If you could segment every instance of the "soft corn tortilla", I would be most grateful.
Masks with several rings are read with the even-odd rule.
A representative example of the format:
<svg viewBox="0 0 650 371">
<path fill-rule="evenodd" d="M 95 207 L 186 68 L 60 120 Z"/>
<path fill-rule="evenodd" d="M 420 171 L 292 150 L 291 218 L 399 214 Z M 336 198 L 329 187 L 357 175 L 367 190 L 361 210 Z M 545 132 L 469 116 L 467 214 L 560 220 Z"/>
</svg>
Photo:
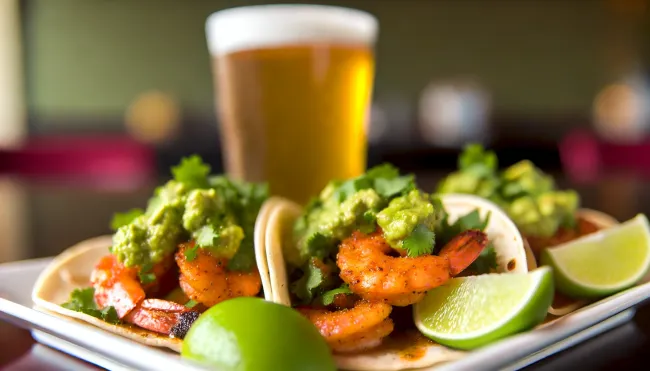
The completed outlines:
<svg viewBox="0 0 650 371">
<path fill-rule="evenodd" d="M 105 330 L 147 345 L 168 348 L 180 353 L 182 340 L 170 337 L 128 325 L 114 325 L 86 314 L 61 307 L 60 305 L 68 300 L 71 292 L 75 289 L 90 287 L 90 276 L 95 265 L 100 258 L 107 254 L 112 242 L 112 236 L 100 236 L 79 243 L 67 249 L 53 260 L 39 276 L 32 291 L 32 299 L 35 305 L 35 309 L 64 318 L 73 319 L 79 322 L 85 322 Z"/>
<path fill-rule="evenodd" d="M 416 331 L 404 333 L 392 333 L 380 347 L 364 352 L 334 356 L 338 368 L 348 370 L 400 370 L 429 367 L 462 358 L 467 352 L 452 349 L 436 343 L 426 338 Z M 491 213 L 486 232 L 495 249 L 499 272 L 523 273 L 528 272 L 527 254 L 524 248 L 523 239 L 515 225 L 499 207 L 484 199 L 470 195 L 445 194 L 441 196 L 441 200 L 448 213 L 451 222 L 472 211 L 478 209 L 481 217 L 485 217 L 487 213 Z M 273 295 L 273 301 L 291 307 L 288 282 L 283 255 L 283 247 L 290 243 L 293 223 L 300 215 L 302 211 L 300 206 L 287 200 L 278 203 L 270 214 L 267 226 L 266 251 Z"/>
<path fill-rule="evenodd" d="M 32 299 L 34 303 L 34 309 L 60 317 L 90 324 L 115 334 L 120 335 L 146 345 L 167 348 L 180 353 L 182 340 L 153 332 L 130 325 L 114 325 L 89 315 L 64 308 L 60 305 L 68 300 L 71 292 L 75 289 L 90 287 L 90 277 L 94 267 L 101 257 L 109 253 L 109 248 L 112 243 L 112 236 L 107 235 L 86 240 L 69 248 L 55 258 L 38 277 L 32 292 Z M 269 214 L 278 200 L 271 198 L 263 205 L 256 220 L 255 229 L 255 246 L 256 260 L 260 273 L 265 300 L 272 300 L 265 248 L 260 242 L 264 240 L 266 226 Z"/>
<path fill-rule="evenodd" d="M 261 207 L 256 220 L 254 231 L 254 243 L 256 262 L 261 277 L 262 287 L 266 300 L 272 300 L 272 290 L 270 282 L 270 277 L 268 263 L 266 256 L 266 230 L 270 214 L 279 202 L 282 202 L 283 199 L 274 196 L 267 199 Z"/>
<path fill-rule="evenodd" d="M 589 301 L 585 300 L 573 299 L 562 296 L 561 301 L 555 300 L 548 312 L 550 315 L 558 317 L 563 316 L 573 312 L 589 304 Z M 577 213 L 577 217 L 588 221 L 599 227 L 599 229 L 605 229 L 620 223 L 616 219 L 609 215 L 592 209 L 580 209 Z M 524 237 L 524 244 L 528 255 L 529 269 L 530 270 L 537 268 L 537 262 L 527 241 Z"/>
</svg>

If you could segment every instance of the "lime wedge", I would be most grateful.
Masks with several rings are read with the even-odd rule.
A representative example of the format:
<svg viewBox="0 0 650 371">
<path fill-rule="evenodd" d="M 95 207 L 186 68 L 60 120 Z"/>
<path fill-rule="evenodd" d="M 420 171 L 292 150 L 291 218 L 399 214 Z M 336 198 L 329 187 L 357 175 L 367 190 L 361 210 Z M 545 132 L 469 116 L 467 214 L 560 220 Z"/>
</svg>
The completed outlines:
<svg viewBox="0 0 650 371">
<path fill-rule="evenodd" d="M 516 333 L 532 328 L 543 321 L 552 302 L 554 291 L 552 272 L 549 267 L 542 267 L 527 273 L 511 273 L 479 275 L 452 279 L 445 284 L 428 292 L 422 301 L 414 305 L 414 318 L 416 326 L 424 335 L 441 344 L 460 349 L 472 349 Z"/>
<path fill-rule="evenodd" d="M 555 247 L 543 250 L 541 257 L 541 264 L 553 267 L 557 290 L 567 295 L 579 298 L 595 298 L 607 296 L 630 287 L 637 283 L 646 273 L 650 265 L 650 229 L 646 215 L 640 214 L 635 217 L 623 223 L 577 239 Z"/>
<path fill-rule="evenodd" d="M 317 371 L 335 371 L 336 367 L 328 345 L 315 326 L 305 317 L 290 307 L 250 297 L 240 297 L 219 303 L 206 311 L 193 323 L 183 342 L 181 356 L 224 371 L 273 371 L 277 370 L 290 371 L 312 370 Z"/>
</svg>

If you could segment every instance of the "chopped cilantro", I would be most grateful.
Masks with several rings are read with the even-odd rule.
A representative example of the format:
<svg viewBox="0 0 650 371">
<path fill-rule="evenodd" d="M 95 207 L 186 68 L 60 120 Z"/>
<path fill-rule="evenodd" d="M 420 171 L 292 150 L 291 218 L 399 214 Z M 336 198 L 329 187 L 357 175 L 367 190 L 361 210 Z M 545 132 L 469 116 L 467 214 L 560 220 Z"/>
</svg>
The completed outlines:
<svg viewBox="0 0 650 371">
<path fill-rule="evenodd" d="M 308 236 L 305 242 L 310 256 L 312 256 L 320 258 L 324 258 L 330 254 L 332 249 L 337 247 L 336 242 L 333 238 L 324 234 L 320 232 L 315 232 Z"/>
<path fill-rule="evenodd" d="M 196 306 L 197 304 L 198 306 L 198 302 L 195 301 L 190 299 L 188 302 L 186 302 L 184 306 L 188 308 L 192 308 Z"/>
<path fill-rule="evenodd" d="M 396 195 L 405 194 L 409 191 L 415 189 L 415 184 L 413 175 L 405 175 L 390 179 L 384 178 L 377 178 L 375 181 L 375 188 L 378 194 L 384 197 L 389 198 Z"/>
<path fill-rule="evenodd" d="M 111 224 L 111 228 L 114 232 L 121 227 L 130 224 L 135 219 L 144 213 L 143 209 L 135 208 L 123 213 L 115 213 L 112 219 Z"/>
<path fill-rule="evenodd" d="M 482 220 L 478 211 L 479 210 L 474 210 L 469 213 L 460 217 L 453 223 L 449 223 L 448 216 L 445 212 L 441 221 L 436 229 L 436 246 L 441 248 L 443 246 L 457 235 L 467 230 L 474 229 L 484 231 L 489 221 L 491 213 L 487 212 L 486 219 Z"/>
<path fill-rule="evenodd" d="M 214 245 L 219 236 L 212 225 L 206 225 L 199 229 L 197 234 L 196 243 L 199 247 L 209 247 Z"/>
<path fill-rule="evenodd" d="M 348 180 L 342 183 L 338 188 L 335 193 L 337 196 L 339 202 L 342 202 L 355 193 L 361 190 L 365 189 L 372 188 L 372 180 L 363 175 L 360 177 Z"/>
<path fill-rule="evenodd" d="M 185 250 L 184 253 L 185 257 L 187 261 L 192 261 L 195 259 L 196 259 L 198 247 L 199 246 L 195 245 L 194 246 L 190 248 Z"/>
<path fill-rule="evenodd" d="M 366 172 L 367 177 L 375 179 L 380 178 L 384 178 L 391 179 L 399 176 L 399 170 L 394 166 L 388 163 L 384 163 L 373 167 Z"/>
<path fill-rule="evenodd" d="M 152 271 L 154 266 L 150 263 L 148 263 L 143 265 L 140 269 L 138 273 L 139 278 L 141 283 L 146 284 L 154 282 L 156 280 L 156 276 L 155 275 Z"/>
<path fill-rule="evenodd" d="M 99 310 L 94 300 L 94 288 L 90 287 L 83 289 L 75 289 L 71 294 L 69 300 L 61 305 L 64 308 L 75 311 L 84 313 L 103 320 L 109 323 L 116 324 L 120 323 L 117 313 L 114 307 L 110 306 Z"/>
<path fill-rule="evenodd" d="M 406 250 L 409 257 L 415 257 L 432 253 L 434 246 L 434 239 L 435 235 L 433 231 L 429 230 L 429 228 L 423 224 L 418 224 L 413 231 L 403 242 L 403 248 Z"/>
<path fill-rule="evenodd" d="M 496 254 L 492 241 L 486 246 L 483 250 L 477 259 L 472 263 L 468 269 L 477 273 L 478 274 L 485 274 L 490 273 L 492 269 L 497 269 Z"/>
<path fill-rule="evenodd" d="M 321 301 L 323 305 L 328 305 L 332 304 L 336 296 L 336 295 L 343 294 L 352 294 L 352 292 L 347 284 L 343 284 L 341 287 L 324 292 L 321 296 Z"/>
<path fill-rule="evenodd" d="M 302 277 L 292 283 L 290 288 L 292 293 L 302 301 L 302 303 L 311 303 L 313 299 L 321 293 L 333 287 L 336 287 L 336 280 L 339 276 L 334 273 L 336 266 L 332 264 L 325 264 L 319 259 L 313 258 L 304 266 Z"/>
<path fill-rule="evenodd" d="M 482 145 L 474 143 L 475 144 L 470 144 L 465 147 L 463 153 L 459 156 L 458 163 L 459 169 L 463 171 L 473 169 L 472 171 L 479 171 L 487 174 L 496 171 L 498 166 L 498 162 L 496 154 L 492 151 L 485 151 Z M 480 168 L 481 170 L 476 170 Z"/>
<path fill-rule="evenodd" d="M 170 169 L 175 180 L 186 185 L 191 188 L 207 188 L 209 185 L 208 180 L 208 176 L 211 170 L 209 165 L 204 163 L 199 155 L 193 155 L 188 157 L 184 157 L 179 165 L 173 167 Z"/>
<path fill-rule="evenodd" d="M 356 192 L 366 189 L 374 189 L 379 195 L 388 199 L 398 195 L 408 193 L 409 190 L 415 189 L 415 183 L 413 175 L 409 175 L 399 176 L 399 170 L 390 164 L 382 164 L 369 169 L 366 173 L 352 179 L 346 180 L 337 187 L 334 194 L 337 198 L 339 203 L 344 201 Z"/>
<path fill-rule="evenodd" d="M 444 210 L 440 201 L 436 198 L 435 203 L 443 212 L 442 220 L 436 229 L 436 249 L 441 248 L 457 235 L 467 230 L 474 229 L 484 231 L 488 224 L 491 213 L 488 212 L 484 220 L 481 218 L 478 210 L 474 210 L 467 214 L 458 218 L 454 223 L 449 223 L 448 216 Z M 481 253 L 468 269 L 472 270 L 478 274 L 483 274 L 488 273 L 493 269 L 497 267 L 496 258 L 496 254 L 492 242 L 489 242 L 487 246 L 483 249 Z"/>
</svg>

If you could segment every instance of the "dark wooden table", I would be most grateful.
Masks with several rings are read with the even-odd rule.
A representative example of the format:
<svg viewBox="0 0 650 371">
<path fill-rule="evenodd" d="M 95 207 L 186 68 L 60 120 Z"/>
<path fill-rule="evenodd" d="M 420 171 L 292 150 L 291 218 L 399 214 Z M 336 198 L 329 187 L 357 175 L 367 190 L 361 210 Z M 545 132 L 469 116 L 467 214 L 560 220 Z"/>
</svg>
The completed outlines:
<svg viewBox="0 0 650 371">
<path fill-rule="evenodd" d="M 0 177 L 0 263 L 55 255 L 75 242 L 109 232 L 108 224 L 113 212 L 143 205 L 155 184 L 125 183 L 113 183 L 110 187 L 97 181 L 92 185 L 84 185 L 79 182 L 39 181 Z M 533 370 L 572 370 L 581 369 L 598 370 L 647 369 L 646 361 L 650 350 L 650 306 L 645 305 L 640 307 L 633 321 L 552 357 L 546 359 L 529 368 Z M 94 366 L 34 342 L 29 332 L 0 321 L 0 370 L 96 370 Z M 574 187 L 581 193 L 583 206 L 599 209 L 621 220 L 629 219 L 639 212 L 650 214 L 650 192 L 646 192 L 643 180 L 628 176 L 618 176 L 610 175 L 593 184 L 572 184 L 565 180 L 558 181 L 561 185 Z M 423 189 L 431 190 L 439 174 L 424 173 L 417 176 Z"/>
</svg>

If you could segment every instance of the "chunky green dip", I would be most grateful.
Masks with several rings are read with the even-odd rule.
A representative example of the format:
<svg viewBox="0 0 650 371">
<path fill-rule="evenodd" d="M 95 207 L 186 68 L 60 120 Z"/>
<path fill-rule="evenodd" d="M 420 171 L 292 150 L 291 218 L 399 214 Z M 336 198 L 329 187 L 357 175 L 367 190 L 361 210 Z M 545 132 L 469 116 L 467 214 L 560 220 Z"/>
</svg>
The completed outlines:
<svg viewBox="0 0 650 371">
<path fill-rule="evenodd" d="M 143 272 L 173 253 L 179 244 L 191 240 L 195 241 L 195 249 L 202 248 L 209 249 L 213 256 L 229 259 L 229 269 L 249 271 L 255 264 L 253 241 L 254 223 L 261 205 L 268 196 L 268 188 L 263 184 L 237 182 L 222 176 L 210 176 L 210 167 L 196 155 L 183 159 L 179 165 L 172 168 L 173 179 L 156 189 L 145 210 L 134 209 L 124 214 L 116 214 L 111 225 L 115 231 L 111 251 L 126 267 L 139 267 Z M 186 254 L 188 259 L 193 259 L 196 250 L 189 250 Z"/>
<path fill-rule="evenodd" d="M 501 206 L 515 223 L 524 235 L 544 237 L 554 236 L 560 227 L 571 228 L 575 225 L 575 214 L 580 202 L 578 194 L 572 190 L 557 190 L 553 178 L 544 173 L 528 160 L 521 161 L 499 172 L 496 155 L 490 151 L 485 151 L 479 144 L 473 144 L 466 147 L 459 158 L 458 165 L 459 169 L 442 180 L 438 186 L 437 193 L 465 193 L 474 194 L 488 199 Z"/>
<path fill-rule="evenodd" d="M 442 246 L 449 239 L 445 231 L 476 228 L 483 229 L 487 223 L 478 218 L 478 213 L 472 215 L 473 219 L 463 218 L 467 223 L 457 224 L 452 228 L 446 221 L 446 214 L 440 203 L 430 195 L 418 189 L 413 175 L 400 175 L 398 170 L 391 165 L 385 164 L 370 169 L 359 177 L 343 181 L 337 180 L 330 182 L 319 195 L 310 202 L 294 225 L 293 241 L 284 244 L 284 257 L 290 271 L 291 291 L 300 303 L 309 303 L 315 300 L 328 305 L 336 294 L 349 292 L 338 276 L 338 269 L 335 263 L 339 243 L 356 231 L 368 234 L 380 230 L 388 243 L 398 253 L 413 257 L 434 253 L 436 246 Z M 496 262 L 484 264 L 491 268 Z M 494 262 L 494 255 L 486 257 Z M 438 233 L 442 238 L 435 238 Z"/>
</svg>

